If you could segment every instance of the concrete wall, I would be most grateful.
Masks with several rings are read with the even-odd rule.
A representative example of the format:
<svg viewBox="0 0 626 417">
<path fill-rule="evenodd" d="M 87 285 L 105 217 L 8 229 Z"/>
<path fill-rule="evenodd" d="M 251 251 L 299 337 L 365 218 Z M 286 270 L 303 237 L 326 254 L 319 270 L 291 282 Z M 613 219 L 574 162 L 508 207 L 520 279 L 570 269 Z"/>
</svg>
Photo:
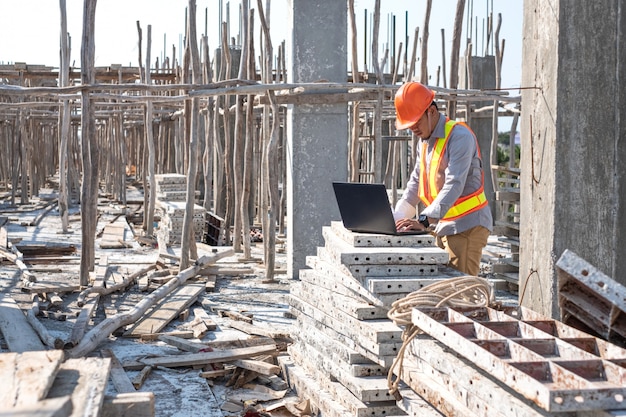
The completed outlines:
<svg viewBox="0 0 626 417">
<path fill-rule="evenodd" d="M 626 223 L 622 222 L 625 217 L 626 175 L 626 92 L 621 83 L 622 74 L 626 74 L 626 59 L 622 42 L 626 31 L 626 20 L 619 1 L 577 2 L 574 8 L 568 0 L 525 0 L 523 41 L 522 102 L 521 134 L 522 140 L 520 291 L 520 303 L 555 318 L 559 316 L 555 263 L 566 248 L 571 250 L 622 284 L 626 284 Z"/>
<path fill-rule="evenodd" d="M 287 144 L 288 177 L 287 182 L 288 246 L 288 275 L 294 278 L 298 277 L 298 270 L 306 267 L 306 256 L 316 255 L 317 246 L 323 246 L 322 227 L 329 225 L 331 221 L 340 219 L 331 184 L 333 180 L 346 180 L 348 173 L 348 117 L 346 104 L 332 105 L 296 105 L 289 109 Z M 347 9 L 345 1 L 329 0 L 292 0 L 292 33 L 291 68 L 288 74 L 292 83 L 307 83 L 323 80 L 342 83 L 347 81 Z"/>
</svg>

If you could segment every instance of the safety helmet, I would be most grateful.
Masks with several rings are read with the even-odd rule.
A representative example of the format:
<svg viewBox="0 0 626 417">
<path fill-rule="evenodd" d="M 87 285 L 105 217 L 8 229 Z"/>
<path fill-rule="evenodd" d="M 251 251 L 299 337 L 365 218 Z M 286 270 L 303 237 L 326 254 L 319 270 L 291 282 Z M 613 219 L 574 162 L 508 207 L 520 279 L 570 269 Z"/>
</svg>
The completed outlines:
<svg viewBox="0 0 626 417">
<path fill-rule="evenodd" d="M 396 92 L 394 102 L 396 110 L 396 128 L 399 130 L 407 129 L 416 123 L 430 106 L 435 96 L 435 92 L 418 82 L 407 82 L 400 87 Z"/>
</svg>

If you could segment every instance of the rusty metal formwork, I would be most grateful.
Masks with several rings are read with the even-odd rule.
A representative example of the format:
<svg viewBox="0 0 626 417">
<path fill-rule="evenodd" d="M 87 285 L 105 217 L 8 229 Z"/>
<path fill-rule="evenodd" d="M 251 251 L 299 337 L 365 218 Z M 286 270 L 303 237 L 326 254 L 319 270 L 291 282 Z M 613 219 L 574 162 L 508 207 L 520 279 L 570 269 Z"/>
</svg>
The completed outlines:
<svg viewBox="0 0 626 417">
<path fill-rule="evenodd" d="M 474 308 L 414 308 L 411 321 L 422 330 L 450 348 L 499 381 L 546 411 L 559 412 L 624 408 L 626 399 L 626 350 L 557 321 L 543 317 L 537 313 L 523 307 L 510 307 L 501 311 L 486 307 Z"/>
</svg>

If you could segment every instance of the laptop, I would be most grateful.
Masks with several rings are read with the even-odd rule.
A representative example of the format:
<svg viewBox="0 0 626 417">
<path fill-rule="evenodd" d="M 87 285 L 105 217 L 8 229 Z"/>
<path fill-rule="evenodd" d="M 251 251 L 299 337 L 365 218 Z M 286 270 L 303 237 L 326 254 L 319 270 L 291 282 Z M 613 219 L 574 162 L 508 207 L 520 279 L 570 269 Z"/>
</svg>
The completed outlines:
<svg viewBox="0 0 626 417">
<path fill-rule="evenodd" d="M 397 236 L 402 235 L 420 235 L 427 234 L 427 231 L 410 230 L 406 231 L 397 231 L 385 184 L 374 184 L 339 182 L 332 182 L 333 187 L 340 214 L 345 228 L 354 232 L 365 233 L 372 233 Z"/>
</svg>

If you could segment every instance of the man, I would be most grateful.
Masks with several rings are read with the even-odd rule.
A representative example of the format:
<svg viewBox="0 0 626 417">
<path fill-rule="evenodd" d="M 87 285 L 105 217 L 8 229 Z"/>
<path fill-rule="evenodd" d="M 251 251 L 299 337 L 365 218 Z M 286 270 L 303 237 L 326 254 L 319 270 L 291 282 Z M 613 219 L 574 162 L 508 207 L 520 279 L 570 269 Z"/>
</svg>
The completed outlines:
<svg viewBox="0 0 626 417">
<path fill-rule="evenodd" d="M 394 212 L 397 230 L 420 230 L 434 228 L 437 245 L 447 251 L 450 256 L 449 266 L 470 275 L 478 275 L 482 251 L 492 230 L 492 217 L 484 191 L 484 175 L 479 146 L 474 133 L 465 123 L 449 120 L 444 114 L 440 113 L 434 100 L 434 92 L 419 82 L 407 82 L 399 88 L 395 96 L 396 126 L 397 130 L 410 129 L 420 140 L 418 144 L 416 164 L 401 199 L 397 202 Z M 415 220 L 416 207 L 421 200 L 425 208 Z"/>
</svg>

